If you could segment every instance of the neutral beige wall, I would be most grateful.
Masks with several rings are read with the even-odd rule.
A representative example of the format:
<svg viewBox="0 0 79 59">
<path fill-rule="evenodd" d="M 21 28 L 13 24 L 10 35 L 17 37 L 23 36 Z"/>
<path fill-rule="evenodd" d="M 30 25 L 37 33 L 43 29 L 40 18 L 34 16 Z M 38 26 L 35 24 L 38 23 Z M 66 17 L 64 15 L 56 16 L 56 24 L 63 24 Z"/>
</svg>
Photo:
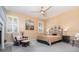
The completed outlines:
<svg viewBox="0 0 79 59">
<path fill-rule="evenodd" d="M 44 28 L 44 33 L 45 33 L 47 28 L 49 28 L 54 25 L 59 25 L 64 28 L 67 27 L 69 27 L 68 32 L 69 35 L 73 35 L 78 32 L 79 32 L 79 27 L 78 29 L 79 23 L 79 9 L 77 8 L 78 9 L 74 9 L 70 11 L 65 12 L 59 15 L 54 17 L 50 17 L 48 20 L 44 19 L 43 18 Z M 20 31 L 24 31 L 25 35 L 29 37 L 29 38 L 36 39 L 37 35 L 39 35 L 38 30 L 38 17 L 32 17 L 25 14 L 15 12 L 11 11 L 9 11 L 8 10 L 7 15 L 18 16 L 19 18 L 19 29 Z M 25 20 L 27 20 L 28 19 L 34 19 L 34 30 L 25 30 Z M 11 38 L 11 34 L 10 33 L 6 33 L 6 40 L 11 41 L 12 39 Z"/>
<path fill-rule="evenodd" d="M 69 27 L 68 31 L 68 35 L 73 35 L 78 32 L 79 32 L 79 9 L 77 8 L 72 10 L 71 10 L 63 13 L 59 15 L 54 17 L 50 17 L 47 21 L 47 27 L 45 28 L 49 28 L 54 25 L 59 25 L 64 28 Z"/>
<path fill-rule="evenodd" d="M 11 11 L 7 11 L 7 15 L 15 16 L 19 17 L 19 32 L 24 31 L 24 35 L 30 37 L 28 38 L 36 39 L 37 35 L 39 34 L 38 31 L 38 19 L 39 21 L 38 17 L 32 17 L 25 14 L 15 12 Z M 34 30 L 25 30 L 25 20 L 27 20 L 30 19 L 34 20 Z M 12 33 L 6 33 L 6 40 L 8 41 L 12 41 L 11 34 Z M 45 21 L 42 22 L 45 23 Z"/>
</svg>

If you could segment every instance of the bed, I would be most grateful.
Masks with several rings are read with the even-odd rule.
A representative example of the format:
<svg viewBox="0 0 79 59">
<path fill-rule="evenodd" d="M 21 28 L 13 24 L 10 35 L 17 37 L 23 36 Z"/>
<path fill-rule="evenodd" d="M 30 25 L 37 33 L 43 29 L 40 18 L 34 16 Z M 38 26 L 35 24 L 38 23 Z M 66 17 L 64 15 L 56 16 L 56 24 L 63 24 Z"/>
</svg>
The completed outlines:
<svg viewBox="0 0 79 59">
<path fill-rule="evenodd" d="M 50 45 L 52 45 L 52 43 L 54 43 L 58 42 L 62 40 L 62 36 L 60 35 L 41 35 L 37 36 L 37 41 L 43 43 Z"/>
</svg>

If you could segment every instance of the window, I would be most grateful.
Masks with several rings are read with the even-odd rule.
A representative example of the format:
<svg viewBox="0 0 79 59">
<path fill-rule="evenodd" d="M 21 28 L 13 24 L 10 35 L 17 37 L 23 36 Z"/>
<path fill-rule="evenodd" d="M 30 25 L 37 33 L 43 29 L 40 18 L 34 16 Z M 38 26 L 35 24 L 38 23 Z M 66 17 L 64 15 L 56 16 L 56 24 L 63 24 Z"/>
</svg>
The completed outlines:
<svg viewBox="0 0 79 59">
<path fill-rule="evenodd" d="M 38 26 L 38 32 L 42 33 L 43 31 L 43 22 L 41 21 L 39 21 Z"/>
<path fill-rule="evenodd" d="M 18 28 L 19 23 L 18 25 L 19 21 L 18 23 L 19 19 L 18 21 L 19 18 L 14 16 L 7 16 L 7 25 L 6 23 L 7 27 L 6 25 L 7 29 L 6 28 L 7 32 L 18 32 L 19 31 Z"/>
</svg>

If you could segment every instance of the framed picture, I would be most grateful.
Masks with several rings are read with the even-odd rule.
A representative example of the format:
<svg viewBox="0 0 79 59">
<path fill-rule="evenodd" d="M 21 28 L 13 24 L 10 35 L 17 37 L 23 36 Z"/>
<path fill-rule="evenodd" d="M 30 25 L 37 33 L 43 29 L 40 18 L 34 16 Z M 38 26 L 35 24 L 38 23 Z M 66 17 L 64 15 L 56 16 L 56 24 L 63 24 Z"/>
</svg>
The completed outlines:
<svg viewBox="0 0 79 59">
<path fill-rule="evenodd" d="M 34 30 L 34 21 L 30 20 L 26 20 L 25 23 L 25 29 L 28 30 Z"/>
</svg>

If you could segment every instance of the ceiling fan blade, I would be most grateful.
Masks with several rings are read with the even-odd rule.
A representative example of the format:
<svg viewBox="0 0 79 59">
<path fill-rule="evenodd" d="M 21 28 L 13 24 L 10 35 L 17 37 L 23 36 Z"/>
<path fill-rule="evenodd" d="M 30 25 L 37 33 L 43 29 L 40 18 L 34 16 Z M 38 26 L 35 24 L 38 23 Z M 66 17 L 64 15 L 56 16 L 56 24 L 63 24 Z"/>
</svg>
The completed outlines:
<svg viewBox="0 0 79 59">
<path fill-rule="evenodd" d="M 45 17 L 47 16 L 47 13 L 45 13 L 41 14 Z"/>
<path fill-rule="evenodd" d="M 49 10 L 52 6 L 51 6 L 46 9 L 45 10 L 45 11 Z"/>
<path fill-rule="evenodd" d="M 30 11 L 33 13 L 41 13 L 38 11 Z"/>
</svg>

